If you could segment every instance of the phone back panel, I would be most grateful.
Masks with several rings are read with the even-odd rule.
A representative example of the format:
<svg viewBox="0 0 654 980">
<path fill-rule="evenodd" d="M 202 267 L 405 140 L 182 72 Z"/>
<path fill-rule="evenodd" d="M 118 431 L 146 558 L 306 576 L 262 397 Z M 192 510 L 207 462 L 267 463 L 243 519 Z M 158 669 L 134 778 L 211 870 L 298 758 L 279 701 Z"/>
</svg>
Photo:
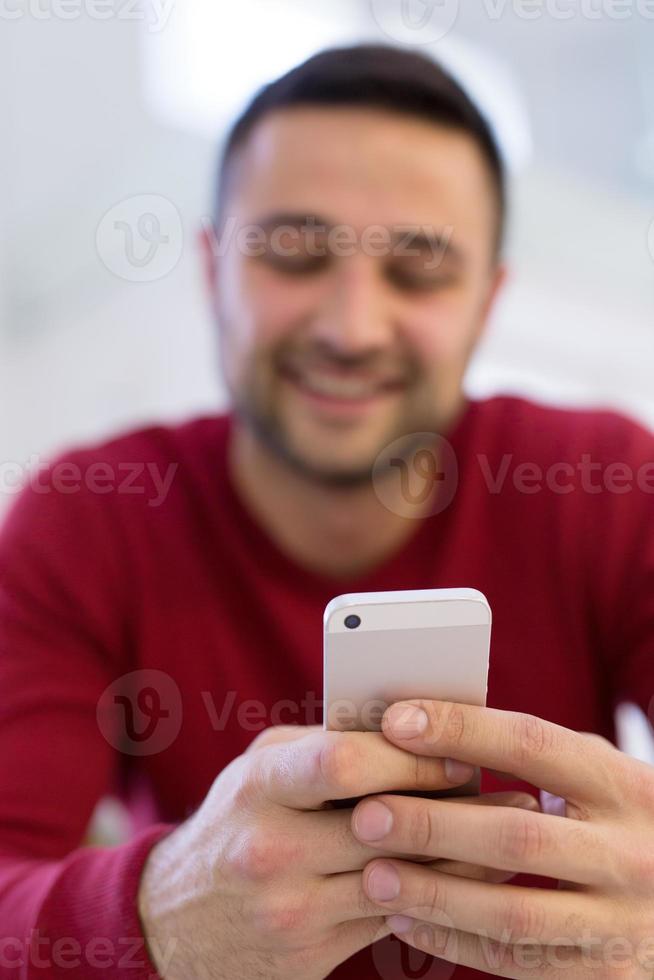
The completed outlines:
<svg viewBox="0 0 654 980">
<path fill-rule="evenodd" d="M 373 630 L 327 633 L 325 637 L 325 716 L 329 730 L 379 730 L 383 710 L 391 703 L 401 700 L 424 698 L 482 705 L 486 704 L 486 696 L 490 635 L 490 625 L 467 625 L 388 630 Z"/>
</svg>

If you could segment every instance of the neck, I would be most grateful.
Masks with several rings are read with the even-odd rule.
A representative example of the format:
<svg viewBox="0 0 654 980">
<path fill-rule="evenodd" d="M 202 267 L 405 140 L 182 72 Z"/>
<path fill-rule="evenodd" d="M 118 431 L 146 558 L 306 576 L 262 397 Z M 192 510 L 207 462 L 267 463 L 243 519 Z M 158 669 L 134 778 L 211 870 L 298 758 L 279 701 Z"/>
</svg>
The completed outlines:
<svg viewBox="0 0 654 980">
<path fill-rule="evenodd" d="M 343 578 L 362 574 L 376 566 L 398 549 L 417 529 L 417 519 L 399 516 L 402 506 L 398 500 L 397 513 L 382 504 L 375 493 L 371 481 L 355 487 L 334 487 L 308 479 L 270 451 L 241 419 L 235 416 L 229 463 L 231 475 L 240 497 L 258 522 L 281 549 L 300 565 L 317 572 Z M 425 515 L 429 509 L 428 500 L 425 505 Z"/>
</svg>

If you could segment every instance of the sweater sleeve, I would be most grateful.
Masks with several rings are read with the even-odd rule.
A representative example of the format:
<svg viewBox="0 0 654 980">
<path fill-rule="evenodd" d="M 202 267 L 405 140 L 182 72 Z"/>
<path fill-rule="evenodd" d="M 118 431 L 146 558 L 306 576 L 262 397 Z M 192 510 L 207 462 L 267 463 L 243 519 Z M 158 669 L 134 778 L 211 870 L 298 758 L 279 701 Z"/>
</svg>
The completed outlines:
<svg viewBox="0 0 654 980">
<path fill-rule="evenodd" d="M 67 458 L 67 480 L 55 485 L 48 475 L 23 490 L 0 527 L 0 978 L 112 977 L 157 978 L 157 972 L 149 959 L 139 923 L 136 898 L 141 870 L 151 846 L 173 828 L 165 823 L 149 827 L 122 846 L 105 848 L 80 846 L 97 800 L 116 787 L 119 753 L 105 740 L 95 717 L 103 690 L 126 669 L 126 607 L 116 528 L 111 526 L 114 510 L 107 500 L 70 483 L 79 460 Z"/>
</svg>

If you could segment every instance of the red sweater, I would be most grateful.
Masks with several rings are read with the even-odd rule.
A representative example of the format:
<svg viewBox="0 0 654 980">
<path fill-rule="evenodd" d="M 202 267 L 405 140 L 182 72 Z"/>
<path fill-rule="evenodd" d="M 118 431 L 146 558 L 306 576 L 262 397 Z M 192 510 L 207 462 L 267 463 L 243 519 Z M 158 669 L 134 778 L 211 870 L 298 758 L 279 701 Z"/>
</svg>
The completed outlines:
<svg viewBox="0 0 654 980">
<path fill-rule="evenodd" d="M 327 601 L 340 592 L 466 586 L 484 591 L 493 610 L 489 705 L 533 713 L 568 727 L 613 736 L 613 707 L 620 700 L 633 700 L 647 710 L 654 688 L 654 445 L 651 434 L 613 412 L 550 409 L 517 398 L 499 397 L 471 404 L 448 437 L 459 459 L 459 488 L 448 508 L 420 524 L 402 550 L 371 573 L 344 581 L 308 572 L 280 552 L 238 499 L 225 466 L 230 418 L 205 418 L 172 428 L 155 427 L 68 454 L 18 497 L 0 533 L 0 978 L 155 977 L 142 942 L 135 902 L 139 876 L 150 846 L 200 804 L 216 775 L 269 723 L 313 723 L 321 721 L 322 611 Z M 148 799 L 149 809 L 130 842 L 112 849 L 80 846 L 95 803 L 110 791 L 130 801 Z M 363 980 L 442 976 L 435 963 L 422 965 L 398 940 L 386 940 L 337 968 L 333 977 Z M 136 670 L 149 670 L 133 720 L 124 693 L 106 687 L 115 679 Z M 153 484 L 154 463 L 159 474 L 176 465 L 167 495 Z M 538 465 L 548 483 L 538 490 L 538 471 L 516 469 L 525 462 Z M 506 788 L 485 774 L 484 789 Z M 455 978 L 482 975 L 458 967 Z"/>
</svg>

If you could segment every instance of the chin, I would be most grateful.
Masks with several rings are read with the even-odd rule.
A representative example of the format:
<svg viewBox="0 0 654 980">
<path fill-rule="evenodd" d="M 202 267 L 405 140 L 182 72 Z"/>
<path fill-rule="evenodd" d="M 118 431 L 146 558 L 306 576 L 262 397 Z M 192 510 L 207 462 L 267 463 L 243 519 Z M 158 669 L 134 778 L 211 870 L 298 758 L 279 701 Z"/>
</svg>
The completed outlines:
<svg viewBox="0 0 654 980">
<path fill-rule="evenodd" d="M 375 428 L 352 432 L 347 428 L 327 428 L 309 423 L 298 426 L 293 424 L 277 427 L 276 450 L 294 469 L 315 481 L 328 485 L 354 486 L 370 482 L 372 469 L 377 456 L 389 440 Z"/>
<path fill-rule="evenodd" d="M 285 456 L 287 461 L 291 463 L 297 471 L 326 484 L 339 485 L 360 485 L 370 480 L 372 468 L 376 456 L 375 452 L 355 452 L 334 451 L 333 447 L 321 452 L 316 441 L 310 447 L 293 441 L 288 444 Z"/>
<path fill-rule="evenodd" d="M 378 454 L 394 437 L 394 429 L 384 426 L 369 426 L 359 428 L 341 427 L 330 427 L 326 429 L 322 426 L 309 424 L 300 427 L 292 426 L 286 430 L 288 444 L 298 456 L 330 469 L 341 469 L 345 470 L 371 468 Z"/>
</svg>

